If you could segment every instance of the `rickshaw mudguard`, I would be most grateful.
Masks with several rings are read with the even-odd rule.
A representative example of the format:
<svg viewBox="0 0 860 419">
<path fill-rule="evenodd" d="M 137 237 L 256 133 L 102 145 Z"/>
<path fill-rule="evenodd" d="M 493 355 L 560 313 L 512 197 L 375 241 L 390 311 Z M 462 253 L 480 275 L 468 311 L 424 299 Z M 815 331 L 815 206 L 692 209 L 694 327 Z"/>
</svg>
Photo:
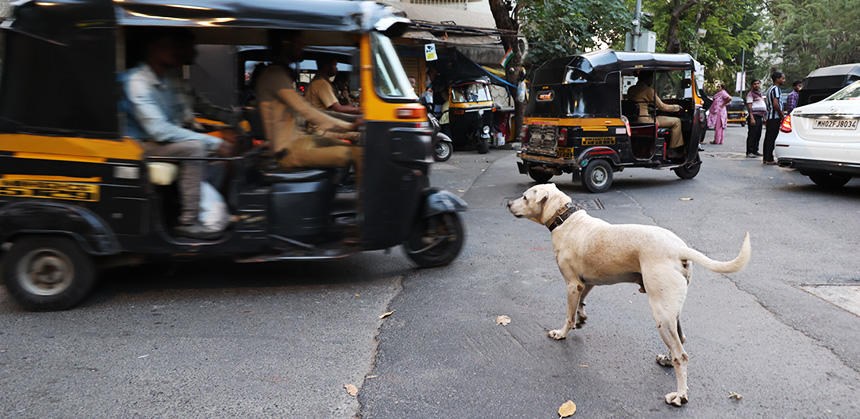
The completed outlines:
<svg viewBox="0 0 860 419">
<path fill-rule="evenodd" d="M 461 212 L 466 210 L 468 205 L 463 199 L 448 191 L 444 190 L 437 190 L 432 188 L 425 191 L 424 204 L 422 214 L 425 218 L 431 217 L 439 214 L 455 212 Z"/>
<path fill-rule="evenodd" d="M 596 147 L 591 147 L 584 150 L 577 155 L 575 159 L 575 165 L 578 167 L 583 168 L 592 160 L 598 158 L 609 160 L 616 167 L 621 164 L 620 156 L 616 150 L 605 146 L 594 146 Z"/>
<path fill-rule="evenodd" d="M 87 253 L 100 256 L 118 254 L 122 249 L 112 229 L 99 217 L 84 207 L 58 202 L 41 202 L 26 201 L 7 204 L 0 209 L 0 243 L 12 241 L 18 236 L 27 235 L 56 235 L 72 237 L 81 247 Z"/>
</svg>

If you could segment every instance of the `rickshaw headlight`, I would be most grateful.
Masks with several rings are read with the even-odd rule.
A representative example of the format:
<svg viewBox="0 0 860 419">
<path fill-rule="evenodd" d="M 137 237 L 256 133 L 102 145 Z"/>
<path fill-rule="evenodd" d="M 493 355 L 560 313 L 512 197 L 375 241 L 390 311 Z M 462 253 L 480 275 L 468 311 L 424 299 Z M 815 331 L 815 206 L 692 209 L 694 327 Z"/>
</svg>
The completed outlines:
<svg viewBox="0 0 860 419">
<path fill-rule="evenodd" d="M 483 129 L 483 133 L 485 134 L 489 134 L 490 130 L 490 127 L 488 126 L 484 126 Z"/>
</svg>

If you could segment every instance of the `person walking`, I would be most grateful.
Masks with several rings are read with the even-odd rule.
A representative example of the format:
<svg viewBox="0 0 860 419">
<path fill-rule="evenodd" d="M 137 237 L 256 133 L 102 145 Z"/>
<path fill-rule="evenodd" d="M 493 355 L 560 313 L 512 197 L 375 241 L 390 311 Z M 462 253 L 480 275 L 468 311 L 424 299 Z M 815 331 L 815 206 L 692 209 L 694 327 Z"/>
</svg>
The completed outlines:
<svg viewBox="0 0 860 419">
<path fill-rule="evenodd" d="M 793 91 L 787 95 L 786 103 L 784 113 L 786 115 L 790 115 L 793 109 L 797 107 L 798 100 L 799 96 L 799 92 L 802 88 L 802 81 L 797 80 L 792 83 Z"/>
<path fill-rule="evenodd" d="M 727 123 L 727 111 L 726 107 L 731 100 L 731 96 L 726 92 L 724 84 L 719 84 L 717 94 L 716 92 L 712 98 L 712 102 L 709 111 L 707 123 L 710 128 L 714 128 L 715 132 L 714 140 L 710 144 L 723 144 L 724 133 Z"/>
<path fill-rule="evenodd" d="M 762 128 L 767 111 L 767 106 L 760 90 L 761 86 L 761 81 L 755 78 L 751 84 L 751 88 L 746 98 L 748 133 L 746 143 L 746 156 L 749 158 L 755 158 L 761 156 L 758 150 L 761 137 Z"/>
<path fill-rule="evenodd" d="M 784 115 L 781 105 L 781 95 L 782 97 L 781 87 L 785 81 L 785 77 L 783 73 L 779 71 L 774 71 L 771 76 L 773 84 L 767 91 L 766 98 L 767 112 L 765 126 L 765 139 L 763 147 L 763 164 L 768 165 L 775 165 L 773 153 L 775 145 L 775 141 L 778 134 L 780 125 Z"/>
</svg>

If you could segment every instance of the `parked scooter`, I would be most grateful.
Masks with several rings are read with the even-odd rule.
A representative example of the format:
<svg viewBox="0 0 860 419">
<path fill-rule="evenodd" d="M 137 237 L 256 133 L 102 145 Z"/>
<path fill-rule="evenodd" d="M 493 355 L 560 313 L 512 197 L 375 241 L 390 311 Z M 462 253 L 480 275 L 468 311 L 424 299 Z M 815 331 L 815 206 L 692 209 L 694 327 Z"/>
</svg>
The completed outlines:
<svg viewBox="0 0 860 419">
<path fill-rule="evenodd" d="M 433 153 L 435 161 L 440 162 L 446 161 L 451 157 L 453 150 L 453 143 L 450 137 L 441 132 L 441 124 L 434 114 L 428 112 L 428 118 L 433 129 L 432 139 Z"/>
</svg>

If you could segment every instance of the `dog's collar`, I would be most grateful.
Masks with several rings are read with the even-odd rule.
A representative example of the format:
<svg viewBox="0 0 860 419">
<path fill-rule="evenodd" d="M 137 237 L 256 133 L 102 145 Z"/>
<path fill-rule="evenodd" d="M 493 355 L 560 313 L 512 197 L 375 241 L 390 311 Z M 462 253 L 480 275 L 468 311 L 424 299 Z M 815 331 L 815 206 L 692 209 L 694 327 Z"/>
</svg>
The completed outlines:
<svg viewBox="0 0 860 419">
<path fill-rule="evenodd" d="M 569 216 L 579 209 L 576 205 L 575 207 L 570 201 L 563 206 L 558 209 L 554 217 L 549 221 L 545 225 L 551 232 L 569 218 Z"/>
</svg>

